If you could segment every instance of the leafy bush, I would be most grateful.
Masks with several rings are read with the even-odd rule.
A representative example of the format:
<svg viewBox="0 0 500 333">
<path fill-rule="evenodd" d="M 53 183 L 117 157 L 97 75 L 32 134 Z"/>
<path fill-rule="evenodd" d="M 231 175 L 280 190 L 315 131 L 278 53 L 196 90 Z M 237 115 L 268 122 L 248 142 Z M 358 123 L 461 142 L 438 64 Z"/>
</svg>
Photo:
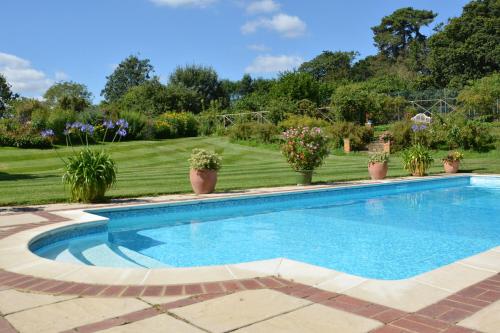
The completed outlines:
<svg viewBox="0 0 500 333">
<path fill-rule="evenodd" d="M 330 123 L 322 119 L 315 118 L 307 116 L 294 115 L 290 115 L 289 117 L 282 121 L 278 125 L 279 130 L 285 130 L 289 128 L 306 127 L 317 127 L 325 129 L 330 126 Z"/>
<path fill-rule="evenodd" d="M 120 117 L 124 119 L 128 122 L 129 126 L 128 131 L 128 137 L 131 139 L 152 139 L 154 135 L 152 134 L 153 132 L 152 126 L 147 116 L 139 112 L 135 111 L 124 111 L 120 113 Z"/>
<path fill-rule="evenodd" d="M 320 128 L 316 127 L 311 128 L 307 127 L 301 127 L 297 128 L 290 128 L 283 134 L 284 140 L 282 147 L 282 152 L 293 170 L 300 172 L 303 171 L 312 171 L 322 165 L 323 161 L 329 155 L 328 143 L 328 139 L 322 132 Z"/>
<path fill-rule="evenodd" d="M 69 157 L 65 164 L 65 172 L 63 176 L 63 181 L 70 186 L 71 201 L 80 202 L 100 202 L 104 200 L 105 192 L 110 189 L 112 185 L 116 182 L 116 173 L 117 171 L 115 163 L 105 151 L 101 150 L 94 150 L 86 147 L 74 155 Z"/>
<path fill-rule="evenodd" d="M 22 148 L 36 148 L 43 149 L 51 147 L 51 143 L 49 139 L 41 137 L 39 133 L 34 131 L 29 128 L 23 128 L 15 132 L 2 130 L 0 127 L 0 146 L 4 146 Z"/>
<path fill-rule="evenodd" d="M 52 129 L 56 134 L 57 132 L 56 138 L 61 141 L 64 137 L 63 133 L 68 123 L 72 123 L 76 120 L 76 116 L 75 112 L 69 110 L 55 109 L 51 111 L 47 120 L 46 127 Z"/>
<path fill-rule="evenodd" d="M 238 123 L 229 128 L 228 133 L 230 139 L 235 141 L 242 140 L 252 140 L 263 143 L 272 143 L 277 140 L 277 136 L 279 132 L 276 126 L 272 124 L 268 123 L 248 122 L 243 123 Z"/>
<path fill-rule="evenodd" d="M 217 153 L 210 151 L 202 149 L 193 149 L 191 156 L 189 160 L 190 168 L 196 170 L 213 170 L 217 171 L 220 170 L 221 166 L 222 159 Z"/>
<path fill-rule="evenodd" d="M 332 145 L 335 147 L 342 147 L 344 138 L 349 138 L 351 147 L 354 150 L 361 150 L 365 148 L 372 140 L 374 135 L 373 128 L 370 127 L 357 125 L 351 122 L 335 122 L 330 128 L 330 132 L 332 140 Z"/>
<path fill-rule="evenodd" d="M 464 156 L 463 153 L 462 153 L 458 151 L 454 151 L 447 154 L 442 160 L 444 162 L 450 162 L 459 161 L 463 160 Z"/>
<path fill-rule="evenodd" d="M 402 156 L 403 164 L 404 169 L 410 173 L 415 176 L 424 176 L 430 166 L 434 160 L 428 148 L 420 144 L 416 144 L 402 152 Z"/>
<path fill-rule="evenodd" d="M 193 114 L 184 112 L 178 113 L 166 113 L 162 115 L 156 120 L 155 125 L 155 137 L 163 139 L 168 138 L 191 137 L 197 136 L 198 132 L 198 124 L 197 120 Z"/>
<path fill-rule="evenodd" d="M 371 153 L 369 156 L 368 165 L 374 164 L 377 163 L 387 163 L 389 160 L 389 153 L 383 152 L 378 152 L 374 153 Z"/>
</svg>

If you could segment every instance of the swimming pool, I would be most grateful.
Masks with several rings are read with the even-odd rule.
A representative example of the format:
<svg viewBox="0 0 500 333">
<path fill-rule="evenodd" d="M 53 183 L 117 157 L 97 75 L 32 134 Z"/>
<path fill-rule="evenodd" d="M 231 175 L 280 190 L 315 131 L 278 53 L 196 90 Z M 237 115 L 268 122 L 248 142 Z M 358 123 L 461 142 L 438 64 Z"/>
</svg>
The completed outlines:
<svg viewBox="0 0 500 333">
<path fill-rule="evenodd" d="M 109 218 L 109 223 L 52 233 L 30 243 L 30 249 L 40 256 L 58 261 L 77 262 L 89 265 L 115 267 L 186 267 L 230 264 L 283 257 L 369 278 L 382 279 L 402 279 L 417 275 L 500 245 L 500 177 L 460 176 L 446 178 L 393 182 L 384 184 L 346 187 L 271 195 L 200 201 L 151 207 L 102 210 L 93 213 Z"/>
</svg>

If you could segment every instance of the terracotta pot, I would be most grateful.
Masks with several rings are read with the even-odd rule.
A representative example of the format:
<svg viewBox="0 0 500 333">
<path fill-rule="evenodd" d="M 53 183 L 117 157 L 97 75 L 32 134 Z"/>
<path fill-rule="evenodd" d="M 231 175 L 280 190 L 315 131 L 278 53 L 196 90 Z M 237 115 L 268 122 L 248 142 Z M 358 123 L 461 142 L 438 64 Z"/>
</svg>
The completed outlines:
<svg viewBox="0 0 500 333">
<path fill-rule="evenodd" d="M 344 152 L 348 153 L 351 152 L 350 139 L 348 138 L 344 138 L 343 140 L 344 144 L 343 146 Z"/>
<path fill-rule="evenodd" d="M 380 180 L 385 178 L 387 174 L 388 170 L 388 164 L 389 163 L 386 162 L 382 163 L 370 163 L 368 166 L 368 170 L 372 180 Z"/>
<path fill-rule="evenodd" d="M 308 170 L 306 171 L 300 171 L 298 172 L 297 181 L 297 185 L 309 185 L 312 183 L 312 179 L 313 171 Z"/>
<path fill-rule="evenodd" d="M 208 194 L 214 192 L 217 181 L 217 171 L 213 170 L 200 170 L 190 169 L 190 180 L 193 191 L 197 194 Z"/>
<path fill-rule="evenodd" d="M 392 152 L 390 150 L 391 145 L 390 141 L 388 142 L 384 142 L 383 145 L 383 152 L 388 153 Z"/>
<path fill-rule="evenodd" d="M 458 161 L 444 161 L 443 163 L 445 172 L 448 173 L 457 173 L 459 169 L 460 161 L 456 160 Z"/>
</svg>

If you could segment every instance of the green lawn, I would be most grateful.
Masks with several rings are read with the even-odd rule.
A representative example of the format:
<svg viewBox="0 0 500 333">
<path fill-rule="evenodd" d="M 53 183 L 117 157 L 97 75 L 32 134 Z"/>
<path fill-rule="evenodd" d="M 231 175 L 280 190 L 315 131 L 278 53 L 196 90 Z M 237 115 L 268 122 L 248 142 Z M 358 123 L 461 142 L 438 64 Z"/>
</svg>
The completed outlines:
<svg viewBox="0 0 500 333">
<path fill-rule="evenodd" d="M 288 166 L 277 149 L 272 147 L 255 147 L 230 143 L 226 138 L 212 137 L 200 137 L 161 141 L 139 141 L 119 143 L 110 147 L 112 155 L 119 165 L 117 186 L 108 194 L 113 197 L 132 197 L 136 196 L 187 192 L 191 191 L 188 176 L 188 165 L 187 160 L 192 149 L 196 147 L 212 149 L 223 153 L 223 168 L 219 174 L 218 191 L 269 186 L 289 185 L 295 183 L 295 174 Z M 65 201 L 67 197 L 61 178 L 63 164 L 58 155 L 64 156 L 72 151 L 66 148 L 58 148 L 58 154 L 53 150 L 41 150 L 6 148 L 0 148 L 0 205 L 34 204 Z M 367 153 L 354 153 L 346 155 L 336 151 L 318 171 L 313 180 L 317 182 L 362 179 L 369 178 L 366 167 Z M 496 150 L 488 153 L 480 153 L 467 152 L 463 168 L 468 172 L 491 173 L 500 173 L 500 151 Z M 390 165 L 389 176 L 399 176 L 407 174 L 402 170 L 398 156 L 392 158 Z M 442 168 L 439 158 L 443 156 L 445 152 L 436 152 L 436 162 L 431 172 L 440 172 Z"/>
</svg>

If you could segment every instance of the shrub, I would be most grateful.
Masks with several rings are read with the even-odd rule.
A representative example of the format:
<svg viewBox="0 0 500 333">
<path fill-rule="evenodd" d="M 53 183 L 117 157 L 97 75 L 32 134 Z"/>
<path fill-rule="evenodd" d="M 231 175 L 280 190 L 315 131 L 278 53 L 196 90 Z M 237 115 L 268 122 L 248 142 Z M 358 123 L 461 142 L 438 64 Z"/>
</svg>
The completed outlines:
<svg viewBox="0 0 500 333">
<path fill-rule="evenodd" d="M 169 138 L 188 137 L 192 137 L 198 135 L 198 124 L 197 120 L 193 114 L 184 112 L 179 113 L 166 113 L 162 115 L 156 120 L 155 125 L 155 136 L 162 139 Z"/>
<path fill-rule="evenodd" d="M 71 200 L 79 202 L 98 202 L 103 201 L 105 192 L 110 189 L 112 185 L 116 182 L 116 167 L 115 163 L 105 151 L 101 150 L 94 150 L 86 147 L 74 155 L 69 157 L 65 164 L 65 172 L 63 176 L 63 181 L 70 186 Z"/>
<path fill-rule="evenodd" d="M 282 121 L 278 125 L 279 130 L 285 130 L 289 128 L 306 127 L 317 127 L 325 129 L 330 126 L 330 123 L 322 119 L 315 118 L 307 116 L 294 115 L 290 115 L 289 117 Z"/>
<path fill-rule="evenodd" d="M 410 173 L 415 176 L 425 176 L 426 172 L 434 160 L 429 150 L 424 146 L 420 144 L 416 144 L 402 152 L 402 156 L 403 164 L 404 169 Z"/>
<path fill-rule="evenodd" d="M 139 112 L 135 111 L 124 111 L 120 113 L 120 118 L 124 119 L 128 122 L 129 126 L 128 131 L 128 137 L 131 139 L 145 139 L 152 138 L 152 135 L 148 132 L 152 132 L 151 125 L 147 116 Z"/>
<path fill-rule="evenodd" d="M 63 133 L 68 123 L 72 123 L 76 120 L 76 116 L 75 112 L 69 110 L 55 109 L 50 112 L 47 122 L 46 128 L 51 128 L 56 134 L 57 132 L 56 138 L 61 141 L 64 137 Z"/>
<path fill-rule="evenodd" d="M 301 127 L 297 128 L 290 128 L 283 134 L 284 140 L 282 147 L 282 152 L 293 170 L 300 172 L 303 171 L 312 171 L 321 165 L 329 153 L 327 137 L 323 134 L 320 128 L 316 127 L 311 128 L 307 127 Z"/>
<path fill-rule="evenodd" d="M 238 123 L 234 125 L 228 129 L 228 134 L 231 140 L 237 141 L 240 140 L 253 140 L 262 143 L 272 143 L 276 141 L 279 132 L 276 126 L 272 124 L 268 123 L 248 122 L 243 123 Z"/>
<path fill-rule="evenodd" d="M 22 148 L 36 148 L 43 149 L 51 147 L 51 143 L 49 139 L 41 137 L 38 132 L 33 132 L 33 130 L 29 128 L 28 129 L 24 128 L 14 132 L 10 132 L 0 129 L 0 146 L 4 146 Z"/>
<path fill-rule="evenodd" d="M 218 171 L 221 167 L 221 163 L 222 159 L 217 153 L 210 151 L 202 149 L 193 149 L 191 156 L 189 160 L 190 168 L 196 170 L 213 170 Z"/>
<path fill-rule="evenodd" d="M 330 131 L 332 139 L 332 143 L 334 147 L 342 147 L 344 138 L 349 138 L 351 147 L 354 150 L 359 150 L 363 149 L 372 141 L 374 133 L 371 127 L 357 125 L 351 122 L 336 122 L 330 127 Z"/>
</svg>

